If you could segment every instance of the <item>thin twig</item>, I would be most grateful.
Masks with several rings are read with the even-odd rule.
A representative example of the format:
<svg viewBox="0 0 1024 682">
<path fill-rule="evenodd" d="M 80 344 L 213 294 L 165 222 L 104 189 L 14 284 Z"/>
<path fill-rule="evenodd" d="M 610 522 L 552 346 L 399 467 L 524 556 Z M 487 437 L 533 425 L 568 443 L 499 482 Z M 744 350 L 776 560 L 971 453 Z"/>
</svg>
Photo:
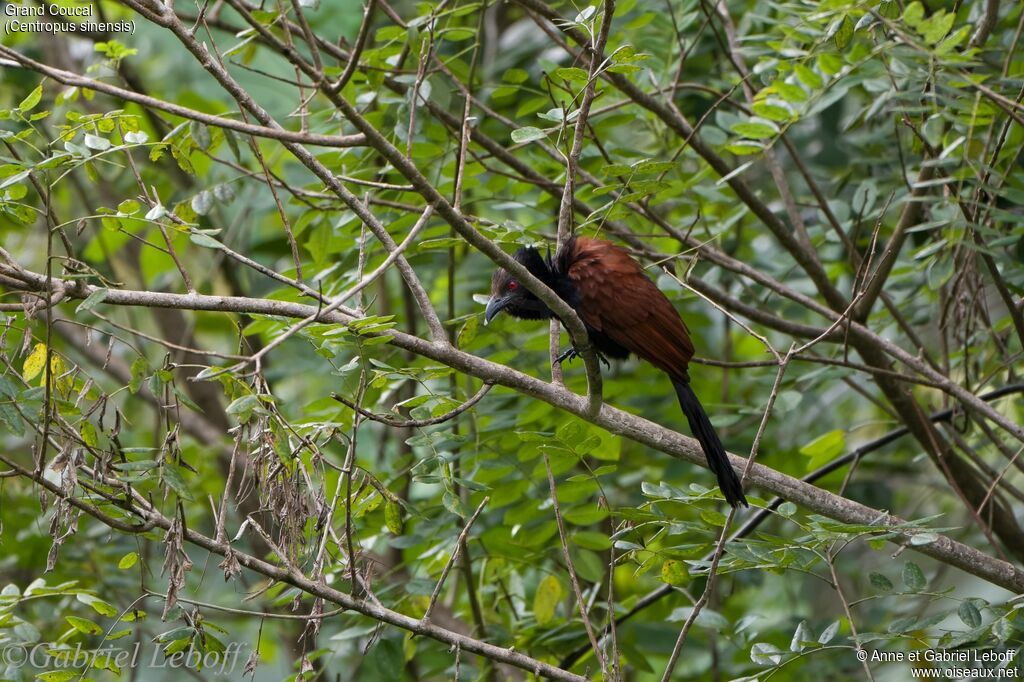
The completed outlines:
<svg viewBox="0 0 1024 682">
<path fill-rule="evenodd" d="M 439 424 L 450 420 L 461 414 L 475 405 L 487 394 L 494 384 L 485 382 L 477 392 L 465 402 L 453 409 L 441 415 L 422 419 L 398 420 L 376 414 L 361 407 L 336 393 L 332 393 L 331 397 L 366 418 L 396 428 L 416 428 Z"/>
<path fill-rule="evenodd" d="M 478 506 L 476 510 L 463 527 L 456 541 L 451 555 L 445 565 L 432 593 L 427 607 L 421 619 L 425 622 L 429 622 L 431 613 L 432 613 L 444 584 L 451 569 L 456 561 L 472 527 L 479 515 L 490 500 L 489 496 L 485 496 Z"/>
<path fill-rule="evenodd" d="M 592 626 L 568 547 L 568 540 L 557 497 L 557 490 L 548 455 L 544 453 L 543 457 L 545 465 L 553 507 L 560 538 L 563 555 L 570 580 L 576 599 L 581 618 L 588 637 L 603 674 L 607 677 L 608 672 L 606 656 L 597 639 Z"/>
</svg>

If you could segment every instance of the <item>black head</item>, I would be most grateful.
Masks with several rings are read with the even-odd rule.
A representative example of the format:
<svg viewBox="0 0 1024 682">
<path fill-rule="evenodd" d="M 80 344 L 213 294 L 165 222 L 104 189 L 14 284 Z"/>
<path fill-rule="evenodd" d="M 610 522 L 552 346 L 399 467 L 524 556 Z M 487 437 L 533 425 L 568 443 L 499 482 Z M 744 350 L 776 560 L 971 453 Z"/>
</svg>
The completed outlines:
<svg viewBox="0 0 1024 682">
<path fill-rule="evenodd" d="M 502 311 L 521 319 L 546 319 L 552 317 L 552 313 L 546 305 L 504 269 L 498 268 L 492 277 L 491 298 L 487 305 L 485 315 L 485 324 Z M 534 247 L 522 247 L 513 254 L 513 258 L 524 266 L 532 274 L 546 284 L 552 285 L 553 275 L 550 263 L 545 260 Z"/>
</svg>

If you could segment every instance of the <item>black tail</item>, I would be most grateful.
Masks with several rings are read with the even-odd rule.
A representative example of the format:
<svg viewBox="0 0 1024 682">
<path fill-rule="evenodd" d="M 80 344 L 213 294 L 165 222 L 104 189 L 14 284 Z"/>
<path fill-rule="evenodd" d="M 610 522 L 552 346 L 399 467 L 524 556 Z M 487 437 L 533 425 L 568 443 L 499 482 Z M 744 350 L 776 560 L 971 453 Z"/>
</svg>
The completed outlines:
<svg viewBox="0 0 1024 682">
<path fill-rule="evenodd" d="M 700 402 L 688 382 L 672 379 L 683 412 L 687 418 L 691 431 L 700 443 L 710 468 L 715 473 L 720 488 L 727 502 L 734 507 L 749 506 L 743 492 L 741 481 L 732 467 L 719 438 Z"/>
</svg>

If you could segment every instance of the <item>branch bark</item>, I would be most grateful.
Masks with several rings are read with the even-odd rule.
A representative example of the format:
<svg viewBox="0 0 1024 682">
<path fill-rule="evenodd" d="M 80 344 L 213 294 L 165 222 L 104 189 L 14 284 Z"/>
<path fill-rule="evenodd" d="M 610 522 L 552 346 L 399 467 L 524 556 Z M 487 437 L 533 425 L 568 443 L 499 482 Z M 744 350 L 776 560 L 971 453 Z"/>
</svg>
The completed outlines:
<svg viewBox="0 0 1024 682">
<path fill-rule="evenodd" d="M 503 385 L 584 419 L 608 431 L 705 468 L 707 464 L 702 449 L 696 440 L 605 404 L 596 415 L 589 414 L 587 398 L 550 383 L 543 382 L 504 365 L 497 364 L 459 350 L 444 342 L 433 342 L 397 331 L 388 331 L 391 344 L 485 381 Z M 761 464 L 753 464 L 747 475 L 748 482 L 815 512 L 845 523 L 878 525 L 880 529 L 896 529 L 905 522 L 900 518 L 820 489 Z M 161 307 L 234 313 L 260 314 L 303 319 L 316 312 L 315 307 L 291 302 L 251 298 L 179 294 L 111 289 L 102 303 L 114 305 Z M 1024 572 L 1011 564 L 944 536 L 927 545 L 909 545 L 910 535 L 902 534 L 894 542 L 953 566 L 1013 592 L 1024 592 Z M 70 299 L 84 299 L 97 288 L 78 281 L 54 280 L 54 288 Z M 346 324 L 355 320 L 351 316 L 336 312 L 325 316 L 324 323 Z M 32 289 L 45 291 L 45 276 L 36 274 Z M 733 466 L 742 469 L 747 463 L 745 458 L 730 453 Z"/>
</svg>

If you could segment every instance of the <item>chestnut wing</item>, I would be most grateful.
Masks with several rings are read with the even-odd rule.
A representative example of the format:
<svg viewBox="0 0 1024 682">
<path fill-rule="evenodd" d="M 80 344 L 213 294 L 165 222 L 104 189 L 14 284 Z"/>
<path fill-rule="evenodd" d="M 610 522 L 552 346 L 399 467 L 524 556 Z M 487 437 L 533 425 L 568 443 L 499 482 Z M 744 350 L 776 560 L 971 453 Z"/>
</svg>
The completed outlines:
<svg viewBox="0 0 1024 682">
<path fill-rule="evenodd" d="M 567 275 L 574 284 L 579 295 L 578 313 L 586 324 L 675 378 L 687 379 L 686 369 L 694 351 L 686 326 L 669 300 L 644 273 L 640 265 L 624 250 L 608 242 L 581 237 L 566 245 L 569 250 L 561 260 Z"/>
</svg>

